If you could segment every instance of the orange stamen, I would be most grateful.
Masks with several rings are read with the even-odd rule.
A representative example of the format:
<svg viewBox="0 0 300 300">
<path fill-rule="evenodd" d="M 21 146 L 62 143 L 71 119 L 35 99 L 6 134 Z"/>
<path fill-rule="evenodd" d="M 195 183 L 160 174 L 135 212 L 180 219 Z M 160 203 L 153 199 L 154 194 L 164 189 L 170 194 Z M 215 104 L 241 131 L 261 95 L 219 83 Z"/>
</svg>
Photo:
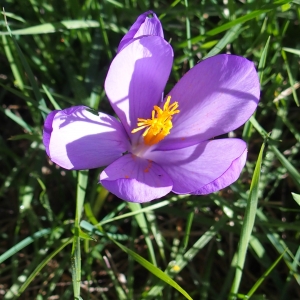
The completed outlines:
<svg viewBox="0 0 300 300">
<path fill-rule="evenodd" d="M 162 110 L 159 106 L 154 106 L 152 113 L 152 119 L 144 119 L 138 118 L 137 128 L 133 129 L 131 133 L 135 133 L 143 129 L 146 129 L 143 134 L 145 145 L 152 145 L 156 144 L 163 139 L 169 134 L 171 129 L 173 126 L 172 121 L 173 115 L 179 113 L 181 110 L 177 110 L 178 106 L 178 102 L 175 102 L 170 105 L 171 96 L 168 96 Z"/>
</svg>

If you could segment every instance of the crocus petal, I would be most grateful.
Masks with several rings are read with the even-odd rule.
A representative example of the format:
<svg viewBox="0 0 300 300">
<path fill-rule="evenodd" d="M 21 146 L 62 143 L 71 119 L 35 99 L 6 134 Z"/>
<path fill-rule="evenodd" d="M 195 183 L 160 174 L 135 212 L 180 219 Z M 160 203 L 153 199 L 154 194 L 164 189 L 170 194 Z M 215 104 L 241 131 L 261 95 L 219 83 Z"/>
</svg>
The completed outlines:
<svg viewBox="0 0 300 300">
<path fill-rule="evenodd" d="M 53 162 L 66 169 L 89 169 L 107 165 L 111 163 L 118 158 L 129 149 L 129 143 L 128 138 L 121 124 L 114 118 L 108 115 L 102 113 L 98 113 L 93 111 L 87 107 L 81 106 L 77 106 L 63 110 L 50 113 L 46 119 L 43 137 L 44 144 L 48 155 Z"/>
<path fill-rule="evenodd" d="M 115 58 L 112 63 L 108 72 L 105 83 L 105 90 L 113 108 L 123 124 L 128 134 L 131 135 L 131 130 L 137 126 L 137 118 L 151 118 L 151 113 L 154 106 L 161 100 L 163 91 L 171 70 L 173 59 L 173 52 L 172 48 L 165 40 L 158 36 L 147 36 L 136 40 L 123 49 Z M 138 138 L 138 133 L 132 136 Z"/>
<path fill-rule="evenodd" d="M 47 155 L 50 156 L 49 149 L 49 145 L 52 132 L 53 131 L 52 124 L 54 116 L 59 112 L 59 110 L 55 110 L 53 111 L 47 115 L 46 119 L 44 123 L 43 134 L 43 144 L 44 144 Z"/>
<path fill-rule="evenodd" d="M 161 167 L 151 161 L 135 156 L 131 154 L 127 154 L 117 160 L 110 165 L 101 173 L 100 178 L 101 184 L 107 189 L 120 198 L 127 201 L 134 202 L 140 202 L 138 203 L 147 202 L 162 197 L 172 190 L 172 180 Z"/>
<path fill-rule="evenodd" d="M 172 149 L 192 145 L 236 129 L 247 121 L 253 113 L 257 106 L 259 100 L 260 88 L 258 76 L 253 63 L 242 57 L 231 55 L 217 55 L 201 62 L 184 75 L 168 95 L 171 95 L 171 101 L 178 101 L 180 113 L 174 116 L 173 121 L 173 127 L 170 134 L 159 144 L 159 149 Z"/>
<path fill-rule="evenodd" d="M 241 156 L 235 159 L 227 170 L 219 177 L 215 180 L 208 184 L 193 192 L 192 194 L 199 195 L 204 195 L 212 193 L 220 190 L 228 186 L 239 178 L 241 172 L 246 162 L 247 156 L 247 149 L 245 149 Z"/>
<path fill-rule="evenodd" d="M 151 152 L 148 156 L 168 173 L 173 182 L 173 187 L 172 191 L 179 194 L 205 194 L 217 191 L 229 185 L 238 179 L 242 169 L 245 164 L 247 153 L 246 143 L 242 140 L 238 139 L 228 139 L 230 138 L 202 142 L 201 144 L 175 150 L 161 151 L 157 151 Z"/>
<path fill-rule="evenodd" d="M 120 43 L 118 48 L 118 52 L 119 52 L 130 43 L 133 39 L 146 35 L 152 35 L 159 36 L 163 38 L 164 38 L 163 29 L 161 23 L 154 12 L 150 11 L 147 11 L 139 16 L 136 21 L 131 27 L 127 34 L 123 37 Z"/>
</svg>

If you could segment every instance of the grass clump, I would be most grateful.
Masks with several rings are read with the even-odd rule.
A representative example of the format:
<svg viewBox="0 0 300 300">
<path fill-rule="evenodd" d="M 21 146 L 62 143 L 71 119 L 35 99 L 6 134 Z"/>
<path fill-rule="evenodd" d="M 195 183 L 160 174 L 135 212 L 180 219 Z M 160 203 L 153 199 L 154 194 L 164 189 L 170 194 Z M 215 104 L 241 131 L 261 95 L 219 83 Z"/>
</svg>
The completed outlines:
<svg viewBox="0 0 300 300">
<path fill-rule="evenodd" d="M 5 3 L 5 13 L 12 36 L 9 34 L 4 17 L 1 23 L 1 34 L 0 108 L 2 119 L 0 142 L 0 163 L 1 167 L 0 204 L 0 297 L 6 299 L 131 299 L 299 299 L 299 255 L 299 200 L 300 188 L 299 159 L 300 132 L 299 113 L 299 6 L 298 1 L 162 1 L 54 1 L 50 3 L 30 1 L 30 5 L 21 1 L 10 0 Z M 259 73 L 261 85 L 261 99 L 256 114 L 241 128 L 232 133 L 248 142 L 249 147 L 247 164 L 239 180 L 231 186 L 217 193 L 205 196 L 180 196 L 171 194 L 158 201 L 143 205 L 126 203 L 115 197 L 98 184 L 99 170 L 77 172 L 64 170 L 51 163 L 47 157 L 41 141 L 43 119 L 50 111 L 74 105 L 84 104 L 107 113 L 112 113 L 103 88 L 106 73 L 120 40 L 139 14 L 149 9 L 155 10 L 163 25 L 166 39 L 171 41 L 175 54 L 175 60 L 167 91 L 190 68 L 200 60 L 219 53 L 231 53 L 247 57 L 255 63 Z M 264 152 L 260 151 L 264 143 Z"/>
</svg>

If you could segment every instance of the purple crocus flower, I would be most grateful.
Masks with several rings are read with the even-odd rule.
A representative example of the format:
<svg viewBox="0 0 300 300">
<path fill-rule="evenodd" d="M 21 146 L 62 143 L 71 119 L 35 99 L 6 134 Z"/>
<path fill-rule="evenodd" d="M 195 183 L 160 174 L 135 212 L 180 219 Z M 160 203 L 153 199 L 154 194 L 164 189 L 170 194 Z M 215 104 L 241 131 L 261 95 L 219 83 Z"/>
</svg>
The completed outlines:
<svg viewBox="0 0 300 300">
<path fill-rule="evenodd" d="M 150 19 L 147 12 L 139 17 L 128 33 L 121 41 L 117 54 L 111 64 L 105 83 L 106 94 L 118 118 L 102 113 L 96 113 L 87 107 L 78 106 L 50 113 L 45 122 L 43 140 L 47 153 L 52 161 L 66 169 L 88 169 L 107 166 L 100 175 L 100 183 L 111 192 L 124 200 L 135 202 L 145 202 L 162 197 L 171 191 L 178 194 L 193 194 L 202 195 L 217 191 L 233 183 L 239 176 L 245 164 L 247 153 L 247 145 L 243 140 L 232 138 L 212 139 L 216 136 L 228 133 L 245 123 L 256 109 L 260 93 L 258 76 L 253 63 L 244 58 L 232 55 L 218 55 L 204 60 L 186 73 L 164 99 L 162 95 L 172 67 L 173 51 L 169 43 L 164 40 L 161 24 L 154 14 Z"/>
</svg>

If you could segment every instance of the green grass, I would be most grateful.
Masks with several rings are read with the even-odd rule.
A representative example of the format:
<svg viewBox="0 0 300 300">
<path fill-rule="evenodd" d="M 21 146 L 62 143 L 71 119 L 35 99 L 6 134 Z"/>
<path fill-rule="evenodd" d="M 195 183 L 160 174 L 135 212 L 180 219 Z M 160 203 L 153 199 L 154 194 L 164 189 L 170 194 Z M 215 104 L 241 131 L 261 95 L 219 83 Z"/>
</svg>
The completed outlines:
<svg viewBox="0 0 300 300">
<path fill-rule="evenodd" d="M 10 32 L 3 16 L 0 22 L 1 47 L 0 94 L 1 133 L 0 142 L 0 298 L 6 299 L 144 299 L 166 300 L 177 299 L 269 299 L 280 300 L 300 298 L 300 246 L 300 176 L 299 67 L 300 57 L 299 46 L 300 1 L 226 1 L 169 1 L 123 0 L 96 1 L 92 0 L 26 1 L 6 0 L 4 6 Z M 239 180 L 231 186 L 217 193 L 205 196 L 181 196 L 170 194 L 160 200 L 141 205 L 121 201 L 98 184 L 100 170 L 85 172 L 66 171 L 54 165 L 47 157 L 41 139 L 43 120 L 51 110 L 82 104 L 113 114 L 103 88 L 106 73 L 122 37 L 140 13 L 152 8 L 161 18 L 166 37 L 174 48 L 175 58 L 171 76 L 166 91 L 170 89 L 186 71 L 200 60 L 219 53 L 231 53 L 243 56 L 253 61 L 258 69 L 261 85 L 261 101 L 255 114 L 245 125 L 233 133 L 248 142 L 248 160 Z"/>
</svg>

